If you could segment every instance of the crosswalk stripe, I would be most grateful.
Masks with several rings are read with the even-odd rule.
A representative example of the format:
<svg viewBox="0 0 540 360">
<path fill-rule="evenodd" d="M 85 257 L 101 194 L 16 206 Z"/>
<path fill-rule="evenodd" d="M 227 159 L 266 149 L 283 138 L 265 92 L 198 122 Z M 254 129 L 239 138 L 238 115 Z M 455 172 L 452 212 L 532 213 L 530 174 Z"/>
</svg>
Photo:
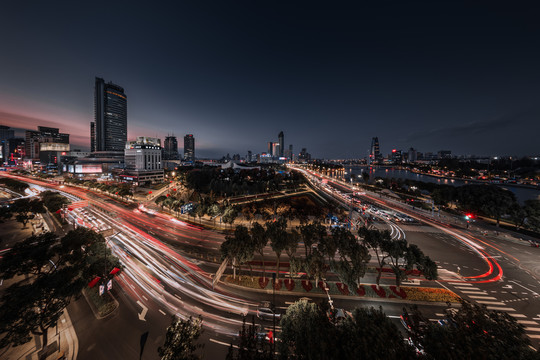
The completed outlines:
<svg viewBox="0 0 540 360">
<path fill-rule="evenodd" d="M 490 310 L 507 311 L 516 311 L 515 309 L 507 307 L 488 306 L 487 305 L 487 309 Z"/>
<path fill-rule="evenodd" d="M 540 335 L 534 335 L 526 334 L 532 339 L 540 339 Z"/>
<path fill-rule="evenodd" d="M 441 317 L 445 317 L 446 315 L 441 313 L 437 313 L 434 315 Z"/>
<path fill-rule="evenodd" d="M 469 297 L 473 299 L 484 300 L 497 300 L 497 298 L 489 296 L 479 296 L 469 295 Z"/>
<path fill-rule="evenodd" d="M 480 295 L 485 294 L 483 295 L 488 295 L 488 293 L 484 291 L 462 291 L 463 293 L 468 294 L 473 294 Z"/>
<path fill-rule="evenodd" d="M 540 327 L 534 327 L 536 328 L 530 327 L 525 327 L 525 331 L 529 331 L 540 332 Z"/>
<path fill-rule="evenodd" d="M 456 286 L 457 289 L 464 290 L 470 290 L 483 291 L 479 289 L 480 288 L 472 287 L 466 287 Z"/>
<path fill-rule="evenodd" d="M 506 305 L 506 304 L 502 302 L 486 301 L 481 300 L 477 300 L 478 303 L 488 305 Z"/>
<path fill-rule="evenodd" d="M 537 325 L 539 324 L 535 321 L 527 320 L 517 320 L 518 323 L 526 325 Z"/>
<path fill-rule="evenodd" d="M 450 282 L 448 283 L 457 287 L 462 286 L 469 287 L 473 286 L 472 284 L 459 282 Z"/>
<path fill-rule="evenodd" d="M 522 314 L 509 314 L 513 317 L 518 318 L 526 318 L 528 317 Z"/>
</svg>

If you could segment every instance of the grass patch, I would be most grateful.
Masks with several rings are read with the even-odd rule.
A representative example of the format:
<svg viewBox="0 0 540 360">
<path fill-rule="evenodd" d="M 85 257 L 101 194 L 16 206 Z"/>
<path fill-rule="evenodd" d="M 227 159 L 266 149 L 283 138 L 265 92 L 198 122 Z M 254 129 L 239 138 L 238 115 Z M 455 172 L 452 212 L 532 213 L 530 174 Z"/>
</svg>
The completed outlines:
<svg viewBox="0 0 540 360">
<path fill-rule="evenodd" d="M 113 312 L 116 308 L 116 303 L 112 297 L 109 292 L 105 292 L 101 297 L 99 294 L 99 286 L 95 286 L 95 287 L 85 290 L 88 298 L 94 305 L 98 312 L 99 316 L 103 317 Z"/>
</svg>

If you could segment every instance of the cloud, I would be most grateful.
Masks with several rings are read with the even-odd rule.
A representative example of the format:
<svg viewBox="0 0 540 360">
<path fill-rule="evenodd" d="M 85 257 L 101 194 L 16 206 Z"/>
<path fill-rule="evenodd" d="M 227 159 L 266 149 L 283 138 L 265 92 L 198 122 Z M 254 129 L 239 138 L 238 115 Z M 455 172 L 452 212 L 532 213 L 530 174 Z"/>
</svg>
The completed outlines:
<svg viewBox="0 0 540 360">
<path fill-rule="evenodd" d="M 435 129 L 422 130 L 411 134 L 405 138 L 405 142 L 412 142 L 427 139 L 431 140 L 452 137 L 456 137 L 461 138 L 467 136 L 479 136 L 489 134 L 497 133 L 501 134 L 505 131 L 516 126 L 521 126 L 525 127 L 535 123 L 539 118 L 540 110 L 531 110 L 515 114 L 503 116 L 491 120 L 483 121 L 477 121 L 464 124 L 455 124 L 451 126 Z"/>
</svg>

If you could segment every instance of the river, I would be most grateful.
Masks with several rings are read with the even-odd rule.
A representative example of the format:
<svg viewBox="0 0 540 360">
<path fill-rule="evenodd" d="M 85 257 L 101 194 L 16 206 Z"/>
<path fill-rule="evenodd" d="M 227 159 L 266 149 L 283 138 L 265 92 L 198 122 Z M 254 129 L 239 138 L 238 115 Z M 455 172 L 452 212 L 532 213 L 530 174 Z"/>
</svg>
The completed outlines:
<svg viewBox="0 0 540 360">
<path fill-rule="evenodd" d="M 390 178 L 397 178 L 421 181 L 426 182 L 456 186 L 459 186 L 467 184 L 481 184 L 478 182 L 456 179 L 449 179 L 419 174 L 406 170 L 391 167 L 369 166 L 352 166 L 348 165 L 344 167 L 347 173 L 357 177 L 364 171 L 370 174 L 370 178 L 372 181 L 375 177 Z M 522 204 L 527 200 L 532 199 L 540 200 L 540 189 L 528 188 L 503 184 L 497 184 L 497 185 L 514 193 L 518 201 Z"/>
</svg>

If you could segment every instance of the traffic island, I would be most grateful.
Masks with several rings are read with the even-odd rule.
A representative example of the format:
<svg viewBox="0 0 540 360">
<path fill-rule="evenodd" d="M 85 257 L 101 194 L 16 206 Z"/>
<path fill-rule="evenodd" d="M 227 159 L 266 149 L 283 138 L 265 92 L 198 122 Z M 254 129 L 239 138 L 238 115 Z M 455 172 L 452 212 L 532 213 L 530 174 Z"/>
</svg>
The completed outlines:
<svg viewBox="0 0 540 360">
<path fill-rule="evenodd" d="M 294 293 L 303 295 L 312 294 L 326 295 L 328 293 L 333 296 L 369 298 L 376 299 L 388 299 L 414 301 L 429 302 L 442 302 L 459 303 L 461 299 L 458 295 L 449 290 L 441 288 L 419 287 L 401 286 L 398 290 L 397 286 L 390 285 L 361 284 L 355 289 L 350 289 L 346 284 L 338 282 L 326 282 L 320 281 L 316 282 L 308 279 L 290 279 L 292 278 L 279 279 L 274 283 L 270 277 L 237 276 L 227 275 L 224 279 L 224 283 L 266 292 L 275 290 L 283 294 L 290 293 Z"/>
<path fill-rule="evenodd" d="M 105 318 L 113 314 L 119 305 L 118 301 L 115 299 L 109 291 L 104 292 L 100 297 L 99 292 L 99 287 L 85 288 L 82 292 L 90 307 L 95 316 L 99 320 Z"/>
</svg>

